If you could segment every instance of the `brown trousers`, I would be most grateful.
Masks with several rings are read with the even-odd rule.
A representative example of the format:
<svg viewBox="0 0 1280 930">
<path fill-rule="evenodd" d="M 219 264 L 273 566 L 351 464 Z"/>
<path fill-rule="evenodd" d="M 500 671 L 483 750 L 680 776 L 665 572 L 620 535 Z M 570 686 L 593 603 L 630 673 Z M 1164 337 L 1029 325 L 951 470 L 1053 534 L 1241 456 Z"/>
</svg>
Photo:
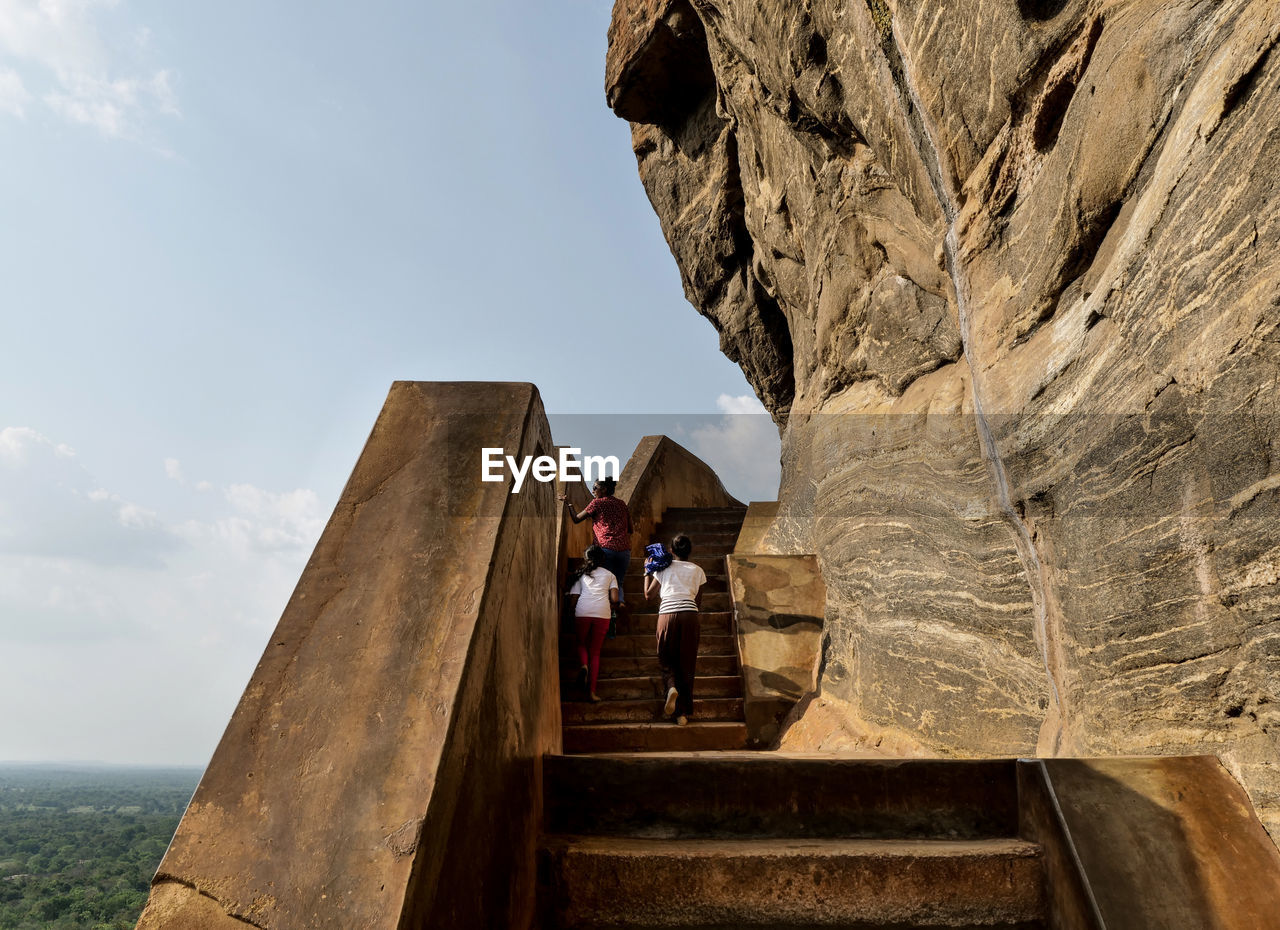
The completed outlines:
<svg viewBox="0 0 1280 930">
<path fill-rule="evenodd" d="M 657 654 L 662 676 L 662 694 L 664 698 L 671 687 L 675 687 L 678 693 L 676 715 L 692 716 L 693 704 L 693 688 L 700 635 L 699 615 L 697 611 L 683 611 L 675 613 L 663 613 L 659 615 L 657 626 Z"/>
</svg>

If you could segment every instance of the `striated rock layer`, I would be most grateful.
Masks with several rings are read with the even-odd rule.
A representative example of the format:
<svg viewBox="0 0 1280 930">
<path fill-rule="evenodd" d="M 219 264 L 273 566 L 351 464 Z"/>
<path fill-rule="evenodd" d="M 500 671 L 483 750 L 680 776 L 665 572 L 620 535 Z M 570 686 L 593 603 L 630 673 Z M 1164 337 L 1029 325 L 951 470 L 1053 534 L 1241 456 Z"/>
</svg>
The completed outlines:
<svg viewBox="0 0 1280 930">
<path fill-rule="evenodd" d="M 772 535 L 777 551 L 817 552 L 828 588 L 822 707 L 847 707 L 852 731 L 911 732 L 931 751 L 951 755 L 1215 752 L 1244 784 L 1274 837 L 1280 827 L 1280 391 L 1280 54 L 1280 8 L 1268 0 L 807 0 L 618 0 L 609 37 L 607 100 L 631 125 L 640 175 L 679 266 L 688 298 L 711 322 L 781 427 L 784 443 L 783 508 Z"/>
</svg>

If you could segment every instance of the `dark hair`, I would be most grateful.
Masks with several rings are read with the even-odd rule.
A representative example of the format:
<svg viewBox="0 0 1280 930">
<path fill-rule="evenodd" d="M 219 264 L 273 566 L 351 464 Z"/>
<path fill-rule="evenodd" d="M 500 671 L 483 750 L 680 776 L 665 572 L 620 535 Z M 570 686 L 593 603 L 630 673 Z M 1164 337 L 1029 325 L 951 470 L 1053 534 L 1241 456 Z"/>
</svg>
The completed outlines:
<svg viewBox="0 0 1280 930">
<path fill-rule="evenodd" d="M 605 496 L 612 496 L 616 488 L 616 479 L 609 477 L 602 477 L 594 483 L 594 486 L 598 486 L 603 492 Z"/>
<path fill-rule="evenodd" d="M 593 544 L 585 550 L 581 568 L 572 575 L 571 584 L 583 577 L 590 574 L 602 564 L 604 554 L 602 548 L 597 544 Z"/>
<path fill-rule="evenodd" d="M 671 550 L 673 554 L 682 559 L 687 559 L 691 553 L 693 548 L 692 542 L 687 535 L 681 534 L 674 537 L 671 544 Z"/>
</svg>

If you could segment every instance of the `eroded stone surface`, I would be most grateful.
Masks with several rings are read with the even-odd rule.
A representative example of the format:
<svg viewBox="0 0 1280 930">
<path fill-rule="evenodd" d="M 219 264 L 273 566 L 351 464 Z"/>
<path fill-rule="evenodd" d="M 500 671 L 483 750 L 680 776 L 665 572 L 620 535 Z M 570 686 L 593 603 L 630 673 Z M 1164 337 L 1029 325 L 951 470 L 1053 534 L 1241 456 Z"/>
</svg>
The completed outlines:
<svg viewBox="0 0 1280 930">
<path fill-rule="evenodd" d="M 639 171 L 695 306 L 710 319 L 784 432 L 784 477 L 774 551 L 817 552 L 828 587 L 826 707 L 847 706 L 853 731 L 913 732 L 930 751 L 961 754 L 1216 753 L 1243 782 L 1274 836 L 1280 822 L 1277 684 L 1280 680 L 1280 330 L 1280 131 L 1279 14 L 1268 0 L 929 0 L 745 0 L 618 0 L 609 58 L 610 100 L 631 120 Z M 687 73 L 714 76 L 677 85 L 652 79 L 677 52 Z"/>
<path fill-rule="evenodd" d="M 1058 759 L 1032 763 L 1051 790 L 1061 818 L 1059 829 L 1069 838 L 1104 926 L 1159 927 L 1213 927 L 1225 930 L 1250 930 L 1275 922 L 1275 903 L 1280 897 L 1280 854 L 1257 821 L 1243 792 L 1212 757 L 1180 757 L 1176 758 Z"/>
<path fill-rule="evenodd" d="M 725 490 L 719 478 L 709 466 L 682 446 L 665 436 L 653 435 L 642 438 L 624 467 L 616 493 L 628 505 L 635 532 L 632 537 L 632 559 L 640 564 L 645 556 L 644 549 L 668 508 L 741 508 L 741 504 Z"/>
<path fill-rule="evenodd" d="M 768 747 L 776 742 L 781 721 L 802 696 L 815 690 L 825 604 L 825 588 L 814 556 L 741 553 L 741 546 L 726 559 L 729 583 L 733 598 L 735 631 L 741 664 L 746 722 L 753 742 Z"/>
<path fill-rule="evenodd" d="M 481 448 L 503 447 L 518 455 L 544 454 L 552 448 L 549 426 L 533 385 L 399 382 L 393 386 L 372 434 L 163 859 L 138 930 L 213 930 L 422 926 L 525 926 L 533 919 L 533 859 L 542 755 L 560 748 L 555 623 L 559 512 L 550 483 L 532 482 L 520 495 L 480 479 Z"/>
</svg>

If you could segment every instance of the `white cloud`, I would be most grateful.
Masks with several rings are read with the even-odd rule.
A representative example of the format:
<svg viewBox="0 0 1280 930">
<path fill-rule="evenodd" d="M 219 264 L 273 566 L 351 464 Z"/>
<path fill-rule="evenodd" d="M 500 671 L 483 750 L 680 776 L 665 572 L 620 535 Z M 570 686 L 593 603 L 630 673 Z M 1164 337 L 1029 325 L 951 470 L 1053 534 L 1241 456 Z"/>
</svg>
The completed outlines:
<svg viewBox="0 0 1280 930">
<path fill-rule="evenodd" d="M 31 451 L 35 449 L 43 449 L 60 459 L 74 458 L 76 454 L 74 449 L 64 444 L 55 444 L 33 429 L 26 427 L 8 427 L 0 430 L 0 465 L 19 465 L 26 462 Z"/>
<path fill-rule="evenodd" d="M 24 119 L 26 107 L 31 98 L 20 75 L 11 68 L 0 69 L 0 111 Z"/>
<path fill-rule="evenodd" d="M 754 395 L 733 396 L 722 393 L 716 401 L 722 416 L 687 431 L 687 442 L 689 449 L 713 467 L 729 491 L 742 500 L 771 500 L 776 498 L 780 481 L 780 441 L 777 428 L 763 406 Z"/>
<path fill-rule="evenodd" d="M 180 460 L 171 457 L 163 459 L 163 465 L 166 476 L 182 487 L 191 487 L 200 492 L 206 492 L 214 490 L 214 485 L 205 479 L 192 483 L 188 478 Z"/>
<path fill-rule="evenodd" d="M 268 552 L 308 554 L 323 528 L 325 518 L 317 495 L 309 489 L 298 489 L 287 492 L 269 492 L 249 484 L 234 484 L 223 491 L 223 498 L 231 507 L 231 513 L 211 521 L 189 521 L 175 529 L 193 544 L 208 544 L 214 541 L 243 558 Z"/>
<path fill-rule="evenodd" d="M 5 657 L 0 700 L 25 711 L 7 723 L 0 758 L 99 758 L 114 761 L 201 761 L 210 751 L 284 607 L 324 524 L 319 497 L 307 488 L 278 492 L 240 481 L 208 493 L 155 476 L 161 506 L 128 500 L 98 482 L 73 450 L 27 427 L 0 428 L 0 654 Z M 165 471 L 183 474 L 181 463 L 174 458 Z"/>
<path fill-rule="evenodd" d="M 109 136 L 128 136 L 141 115 L 153 110 L 166 115 L 178 115 L 177 102 L 170 85 L 168 72 L 162 71 L 148 79 L 132 78 L 109 79 L 87 74 L 62 75 L 63 90 L 48 92 L 43 99 L 50 108 L 72 122 L 91 126 Z"/>
<path fill-rule="evenodd" d="M 103 489 L 82 466 L 74 450 L 27 427 L 8 427 L 0 431 L 0 552 L 112 565 L 159 566 L 162 555 L 180 545 L 180 539 L 161 525 L 150 512 Z"/>
<path fill-rule="evenodd" d="M 0 464 L 21 464 L 24 460 L 28 449 L 31 445 L 47 441 L 34 430 L 24 427 L 8 427 L 0 431 Z"/>
<path fill-rule="evenodd" d="M 726 394 L 720 394 L 717 399 L 717 406 L 722 413 L 731 415 L 738 414 L 760 414 L 767 415 L 767 410 L 755 395 L 746 395 L 734 396 Z"/>
<path fill-rule="evenodd" d="M 42 102 L 54 113 L 71 122 L 92 127 L 110 137 L 143 140 L 155 116 L 177 117 L 181 113 L 170 69 L 156 68 L 146 60 L 151 43 L 148 29 L 124 23 L 120 3 L 115 0 L 0 0 L 0 50 L 13 66 L 0 73 L 0 110 L 22 118 L 36 88 Z"/>
<path fill-rule="evenodd" d="M 275 493 L 246 483 L 231 484 L 219 499 L 189 491 L 193 507 L 223 502 L 216 512 L 201 517 L 175 518 L 117 495 L 97 483 L 68 446 L 57 444 L 30 427 L 0 429 L 0 577 L 0 619 L 0 638 L 4 637 L 3 617 L 10 607 L 78 608 L 82 614 L 106 618 L 118 604 L 120 615 L 131 613 L 147 625 L 146 599 L 159 597 L 174 610 L 201 613 L 200 598 L 219 582 L 228 593 L 255 589 L 265 583 L 272 592 L 284 591 L 281 578 L 292 584 L 324 525 L 319 497 L 307 488 Z M 247 617 L 261 614 L 252 602 L 241 602 L 230 614 Z M 182 475 L 178 459 L 165 462 L 170 477 Z M 273 620 L 280 604 L 265 612 Z M 188 590 L 194 595 L 189 599 L 175 592 Z"/>
<path fill-rule="evenodd" d="M 122 526 L 142 528 L 159 526 L 158 516 L 152 511 L 143 508 L 135 504 L 123 503 L 118 510 L 118 517 Z"/>
</svg>

